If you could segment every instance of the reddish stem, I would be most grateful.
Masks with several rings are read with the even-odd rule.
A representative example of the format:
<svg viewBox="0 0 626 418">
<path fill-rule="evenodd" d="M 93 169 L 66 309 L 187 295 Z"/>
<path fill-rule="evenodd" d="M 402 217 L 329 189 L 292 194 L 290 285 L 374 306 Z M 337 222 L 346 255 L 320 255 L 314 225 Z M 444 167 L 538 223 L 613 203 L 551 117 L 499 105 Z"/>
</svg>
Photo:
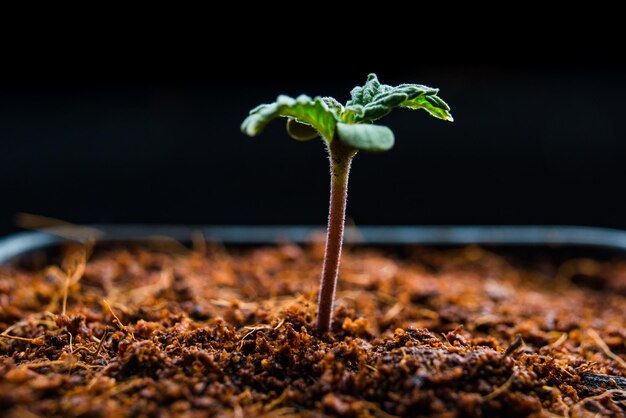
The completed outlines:
<svg viewBox="0 0 626 418">
<path fill-rule="evenodd" d="M 324 261 L 318 303 L 317 329 L 320 334 L 326 334 L 330 329 L 332 321 L 333 307 L 341 254 L 345 220 L 345 212 L 347 200 L 347 189 L 350 166 L 356 151 L 341 144 L 338 140 L 333 140 L 328 148 L 329 152 L 331 179 L 331 186 L 327 234 Z"/>
</svg>

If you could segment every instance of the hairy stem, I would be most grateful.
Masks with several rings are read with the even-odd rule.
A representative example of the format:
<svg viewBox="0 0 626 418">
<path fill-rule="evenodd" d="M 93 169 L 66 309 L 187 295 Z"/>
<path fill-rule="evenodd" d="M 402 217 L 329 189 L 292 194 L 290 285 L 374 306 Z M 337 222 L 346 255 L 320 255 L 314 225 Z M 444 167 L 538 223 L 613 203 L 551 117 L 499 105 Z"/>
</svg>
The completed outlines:
<svg viewBox="0 0 626 418">
<path fill-rule="evenodd" d="M 328 146 L 329 152 L 331 179 L 331 187 L 327 233 L 324 260 L 318 303 L 317 329 L 320 334 L 324 334 L 328 332 L 331 326 L 336 286 L 340 262 L 345 220 L 345 212 L 347 200 L 347 190 L 350 166 L 356 151 L 343 145 L 339 141 L 335 140 Z"/>
</svg>

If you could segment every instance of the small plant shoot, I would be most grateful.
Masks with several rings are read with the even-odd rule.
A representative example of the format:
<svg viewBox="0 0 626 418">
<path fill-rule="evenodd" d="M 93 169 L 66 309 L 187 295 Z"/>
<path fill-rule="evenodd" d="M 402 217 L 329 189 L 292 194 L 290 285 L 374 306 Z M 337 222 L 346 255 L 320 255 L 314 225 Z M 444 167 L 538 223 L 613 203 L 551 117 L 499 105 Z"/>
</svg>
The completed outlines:
<svg viewBox="0 0 626 418">
<path fill-rule="evenodd" d="M 241 126 L 242 132 L 252 137 L 258 135 L 270 121 L 279 117 L 287 117 L 287 132 L 293 138 L 300 141 L 308 141 L 319 136 L 325 143 L 329 154 L 331 177 L 330 201 L 325 253 L 318 302 L 317 329 L 320 334 L 325 334 L 330 330 L 343 238 L 349 172 L 352 160 L 358 151 L 373 152 L 382 152 L 393 148 L 395 138 L 389 127 L 373 123 L 396 108 L 423 109 L 433 116 L 442 120 L 453 121 L 449 107 L 438 95 L 438 89 L 416 84 L 402 84 L 395 87 L 379 83 L 376 74 L 370 74 L 364 86 L 354 88 L 351 92 L 351 99 L 344 105 L 331 97 L 310 97 L 302 94 L 296 98 L 280 95 L 274 103 L 260 105 L 252 110 Z"/>
</svg>

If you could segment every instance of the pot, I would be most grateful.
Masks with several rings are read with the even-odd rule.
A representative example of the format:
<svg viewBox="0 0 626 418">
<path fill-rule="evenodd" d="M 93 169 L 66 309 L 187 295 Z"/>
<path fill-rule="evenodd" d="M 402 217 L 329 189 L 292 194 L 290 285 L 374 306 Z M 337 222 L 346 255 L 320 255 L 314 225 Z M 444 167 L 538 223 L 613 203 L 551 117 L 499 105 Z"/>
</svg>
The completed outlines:
<svg viewBox="0 0 626 418">
<path fill-rule="evenodd" d="M 594 253 L 603 252 L 615 253 L 626 252 L 626 231 L 593 227 L 571 226 L 366 226 L 346 228 L 345 242 L 353 244 L 390 245 L 416 244 L 438 246 L 476 245 L 506 247 L 531 247 L 537 249 L 572 249 L 579 253 L 587 251 Z M 41 231 L 20 232 L 0 239 L 0 264 L 30 257 L 35 253 L 50 251 L 69 239 L 79 240 L 96 236 L 98 243 L 139 242 L 157 237 L 167 237 L 184 243 L 189 242 L 194 234 L 201 233 L 205 239 L 226 244 L 241 244 L 245 245 L 266 244 L 283 241 L 302 243 L 309 241 L 312 235 L 323 233 L 324 228 L 320 226 L 224 226 L 142 225 L 95 225 L 87 227 L 59 227 Z"/>
</svg>

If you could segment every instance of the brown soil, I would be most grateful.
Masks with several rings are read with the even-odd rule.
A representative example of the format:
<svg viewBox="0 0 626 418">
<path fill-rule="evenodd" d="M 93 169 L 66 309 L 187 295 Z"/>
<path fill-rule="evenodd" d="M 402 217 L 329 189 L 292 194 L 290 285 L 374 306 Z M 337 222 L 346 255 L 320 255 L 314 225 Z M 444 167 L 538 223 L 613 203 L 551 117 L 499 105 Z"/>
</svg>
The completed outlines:
<svg viewBox="0 0 626 418">
<path fill-rule="evenodd" d="M 626 416 L 626 262 L 576 259 L 561 263 L 546 260 L 521 267 L 509 259 L 475 247 L 454 250 L 408 249 L 401 259 L 381 250 L 349 249 L 344 254 L 332 335 L 320 338 L 314 331 L 315 300 L 322 257 L 321 246 L 285 246 L 230 251 L 217 246 L 178 255 L 138 249 L 118 249 L 97 252 L 84 266 L 85 251 L 75 248 L 68 252 L 61 266 L 32 271 L 7 267 L 0 270 L 0 366 L 0 411 L 8 416 L 151 416 L 230 416 L 234 417 L 339 416 L 386 417 L 395 416 L 504 416 Z"/>
</svg>

